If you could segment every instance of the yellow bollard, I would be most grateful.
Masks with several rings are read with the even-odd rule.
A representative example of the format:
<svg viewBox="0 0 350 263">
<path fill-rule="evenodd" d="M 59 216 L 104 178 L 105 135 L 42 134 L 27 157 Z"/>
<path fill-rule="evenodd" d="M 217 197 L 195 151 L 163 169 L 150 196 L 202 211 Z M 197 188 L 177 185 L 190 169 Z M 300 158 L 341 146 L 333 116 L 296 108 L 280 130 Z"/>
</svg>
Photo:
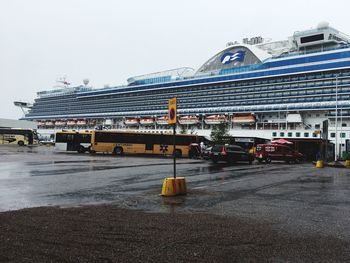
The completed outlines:
<svg viewBox="0 0 350 263">
<path fill-rule="evenodd" d="M 186 194 L 187 192 L 186 182 L 185 177 L 179 177 L 177 178 L 168 178 L 164 179 L 161 194 L 163 196 L 173 196 L 181 194 Z"/>
<path fill-rule="evenodd" d="M 177 179 L 176 177 L 177 188 L 178 194 L 186 194 L 187 192 L 186 182 L 185 177 L 178 177 Z"/>
<path fill-rule="evenodd" d="M 324 163 L 323 160 L 317 160 L 316 164 L 316 168 L 323 168 L 324 167 Z"/>
<path fill-rule="evenodd" d="M 350 160 L 346 160 L 344 165 L 346 168 L 350 168 Z"/>
</svg>

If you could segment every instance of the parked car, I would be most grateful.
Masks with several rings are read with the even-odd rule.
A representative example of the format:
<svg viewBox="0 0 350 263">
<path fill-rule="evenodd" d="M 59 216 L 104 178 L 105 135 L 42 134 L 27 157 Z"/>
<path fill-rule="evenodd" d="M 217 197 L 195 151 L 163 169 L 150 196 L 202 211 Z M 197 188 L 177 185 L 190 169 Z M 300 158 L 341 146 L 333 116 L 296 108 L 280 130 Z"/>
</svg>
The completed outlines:
<svg viewBox="0 0 350 263">
<path fill-rule="evenodd" d="M 257 145 L 256 150 L 255 157 L 261 164 L 262 162 L 269 163 L 273 160 L 284 161 L 287 163 L 293 162 L 294 163 L 298 163 L 304 160 L 304 155 L 292 149 L 288 146 L 280 144 L 261 144 Z"/>
<path fill-rule="evenodd" d="M 206 160 L 210 159 L 212 147 L 208 147 L 203 151 L 202 155 L 203 159 L 207 159 Z"/>
<path fill-rule="evenodd" d="M 210 158 L 215 164 L 219 161 L 225 161 L 229 163 L 233 163 L 242 161 L 247 162 L 250 164 L 254 161 L 254 156 L 248 153 L 241 147 L 237 145 L 214 145 L 211 150 L 210 157 Z"/>
</svg>

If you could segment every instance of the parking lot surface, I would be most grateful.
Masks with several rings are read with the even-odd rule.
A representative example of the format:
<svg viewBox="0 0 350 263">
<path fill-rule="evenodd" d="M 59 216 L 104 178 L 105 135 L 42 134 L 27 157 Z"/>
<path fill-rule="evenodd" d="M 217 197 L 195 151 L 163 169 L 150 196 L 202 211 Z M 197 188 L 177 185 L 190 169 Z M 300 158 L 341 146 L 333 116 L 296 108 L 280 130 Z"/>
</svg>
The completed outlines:
<svg viewBox="0 0 350 263">
<path fill-rule="evenodd" d="M 350 170 L 339 168 L 316 169 L 311 163 L 295 164 L 274 163 L 267 164 L 242 164 L 228 165 L 224 163 L 214 164 L 204 160 L 178 159 L 177 175 L 186 177 L 188 192 L 186 196 L 168 197 L 160 197 L 163 178 L 172 177 L 172 159 L 156 157 L 97 155 L 70 153 L 57 153 L 50 146 L 27 147 L 17 147 L 1 146 L 0 151 L 0 211 L 16 210 L 30 207 L 51 206 L 70 207 L 99 204 L 110 204 L 117 208 L 125 208 L 153 213 L 176 214 L 212 214 L 216 216 L 232 217 L 262 222 L 275 230 L 293 234 L 295 238 L 315 235 L 348 242 L 350 238 Z"/>
</svg>

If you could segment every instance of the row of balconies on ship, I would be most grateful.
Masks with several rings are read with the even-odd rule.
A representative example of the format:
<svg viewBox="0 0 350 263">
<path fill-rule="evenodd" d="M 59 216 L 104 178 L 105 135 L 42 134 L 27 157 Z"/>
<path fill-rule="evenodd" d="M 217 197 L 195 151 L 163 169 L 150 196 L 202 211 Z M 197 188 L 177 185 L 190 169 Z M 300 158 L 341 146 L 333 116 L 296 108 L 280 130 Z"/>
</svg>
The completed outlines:
<svg viewBox="0 0 350 263">
<path fill-rule="evenodd" d="M 251 81 L 247 83 L 243 81 L 238 83 L 232 83 L 228 84 L 213 86 L 200 87 L 198 86 L 182 88 L 178 92 L 185 91 L 187 96 L 188 91 L 197 91 L 206 89 L 211 90 L 214 88 L 218 88 L 222 91 L 225 89 L 234 87 L 249 88 L 260 87 L 259 92 L 264 91 L 261 89 L 261 85 L 268 85 L 265 90 L 281 89 L 278 84 L 274 89 L 275 84 L 289 83 L 294 82 L 294 84 L 290 84 L 286 89 L 291 88 L 293 89 L 306 86 L 313 87 L 318 86 L 318 87 L 330 85 L 335 85 L 336 81 L 335 77 L 338 76 L 338 85 L 348 84 L 350 80 L 342 78 L 350 76 L 350 72 L 335 72 L 329 73 L 325 72 L 325 73 L 312 74 L 307 76 L 304 74 L 297 76 L 291 76 L 283 78 L 274 78 L 266 80 L 261 80 Z M 43 107 L 51 106 L 59 101 L 63 102 L 65 101 L 71 104 L 76 102 L 76 98 L 64 96 L 61 98 L 52 98 L 48 101 L 47 98 L 37 98 L 35 101 L 34 106 L 38 107 L 38 103 L 47 101 L 50 104 Z M 167 90 L 163 90 L 160 92 L 164 95 L 166 93 L 172 93 L 177 92 L 172 89 Z M 322 82 L 314 83 L 318 80 Z M 142 95 L 145 95 L 144 92 L 143 90 Z M 119 93 L 118 96 L 122 96 Z M 313 82 L 308 82 L 311 80 Z"/>
<path fill-rule="evenodd" d="M 215 101 L 225 101 L 229 100 L 232 102 L 240 102 L 243 100 L 251 100 L 255 101 L 257 99 L 261 100 L 264 99 L 282 99 L 293 98 L 297 99 L 301 97 L 305 100 L 305 96 L 309 97 L 322 96 L 331 96 L 336 92 L 336 88 L 333 86 L 327 86 L 327 88 L 321 89 L 306 89 L 287 91 L 289 90 L 282 90 L 274 92 L 270 91 L 266 94 L 261 91 L 252 93 L 248 92 L 239 94 L 218 94 L 209 96 L 205 94 L 197 94 L 192 97 L 188 94 L 181 100 L 183 104 L 193 103 L 194 101 L 203 103 Z M 35 104 L 31 111 L 31 114 L 38 112 L 42 113 L 51 111 L 49 109 L 57 111 L 61 107 L 65 112 L 66 108 L 63 103 L 57 101 L 57 105 L 53 104 L 48 105 L 44 104 Z M 103 100 L 103 105 L 99 105 L 99 109 L 104 108 L 126 106 L 131 105 L 134 103 L 140 102 L 140 98 L 127 99 L 127 102 L 117 103 L 118 102 L 107 103 L 107 101 L 113 101 L 113 99 Z M 156 97 L 153 99 L 149 98 L 143 102 L 143 106 L 153 106 L 155 105 L 166 104 L 166 100 L 160 102 L 160 97 Z M 80 109 L 85 106 L 86 107 L 92 104 L 93 101 L 81 103 L 70 104 L 70 110 Z M 350 86 L 338 86 L 338 96 L 340 97 L 350 92 Z M 322 98 L 322 100 L 327 99 L 327 98 Z M 178 98 L 183 97 L 179 95 Z"/>
</svg>

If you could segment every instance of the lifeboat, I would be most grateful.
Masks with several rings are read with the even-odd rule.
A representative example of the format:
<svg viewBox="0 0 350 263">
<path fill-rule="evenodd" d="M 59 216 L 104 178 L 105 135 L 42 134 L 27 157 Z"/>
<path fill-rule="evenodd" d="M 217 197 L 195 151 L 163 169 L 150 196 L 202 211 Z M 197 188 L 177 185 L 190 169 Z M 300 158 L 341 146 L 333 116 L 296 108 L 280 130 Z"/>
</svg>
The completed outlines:
<svg viewBox="0 0 350 263">
<path fill-rule="evenodd" d="M 232 121 L 233 123 L 242 124 L 254 124 L 256 121 L 256 117 L 253 115 L 236 115 L 238 116 L 234 116 L 232 117 Z"/>
<path fill-rule="evenodd" d="M 206 116 L 204 120 L 205 123 L 209 125 L 215 124 L 219 124 L 223 122 L 226 122 L 227 121 L 227 117 L 224 115 L 209 115 L 211 116 Z"/>
<path fill-rule="evenodd" d="M 134 126 L 139 125 L 139 120 L 136 118 L 128 118 L 124 121 L 125 125 L 131 126 Z"/>
<path fill-rule="evenodd" d="M 67 123 L 64 121 L 59 121 L 61 120 L 55 122 L 56 127 L 57 126 L 63 126 Z"/>
<path fill-rule="evenodd" d="M 179 117 L 179 123 L 185 125 L 191 125 L 199 123 L 199 117 L 197 116 L 191 115 L 189 116 L 183 116 Z"/>
<path fill-rule="evenodd" d="M 156 123 L 159 125 L 168 125 L 168 118 L 167 116 L 163 116 L 163 117 L 156 118 Z"/>
<path fill-rule="evenodd" d="M 77 125 L 86 125 L 87 124 L 86 120 L 78 120 L 77 123 Z"/>
<path fill-rule="evenodd" d="M 152 118 L 147 118 L 145 117 L 140 119 L 140 124 L 143 125 L 150 125 L 154 124 L 154 119 Z"/>
<path fill-rule="evenodd" d="M 76 125 L 76 121 L 72 120 L 68 120 L 70 121 L 67 121 L 67 125 L 69 126 L 73 126 Z"/>
<path fill-rule="evenodd" d="M 46 121 L 45 124 L 47 126 L 54 126 L 55 122 L 51 121 Z"/>
</svg>

